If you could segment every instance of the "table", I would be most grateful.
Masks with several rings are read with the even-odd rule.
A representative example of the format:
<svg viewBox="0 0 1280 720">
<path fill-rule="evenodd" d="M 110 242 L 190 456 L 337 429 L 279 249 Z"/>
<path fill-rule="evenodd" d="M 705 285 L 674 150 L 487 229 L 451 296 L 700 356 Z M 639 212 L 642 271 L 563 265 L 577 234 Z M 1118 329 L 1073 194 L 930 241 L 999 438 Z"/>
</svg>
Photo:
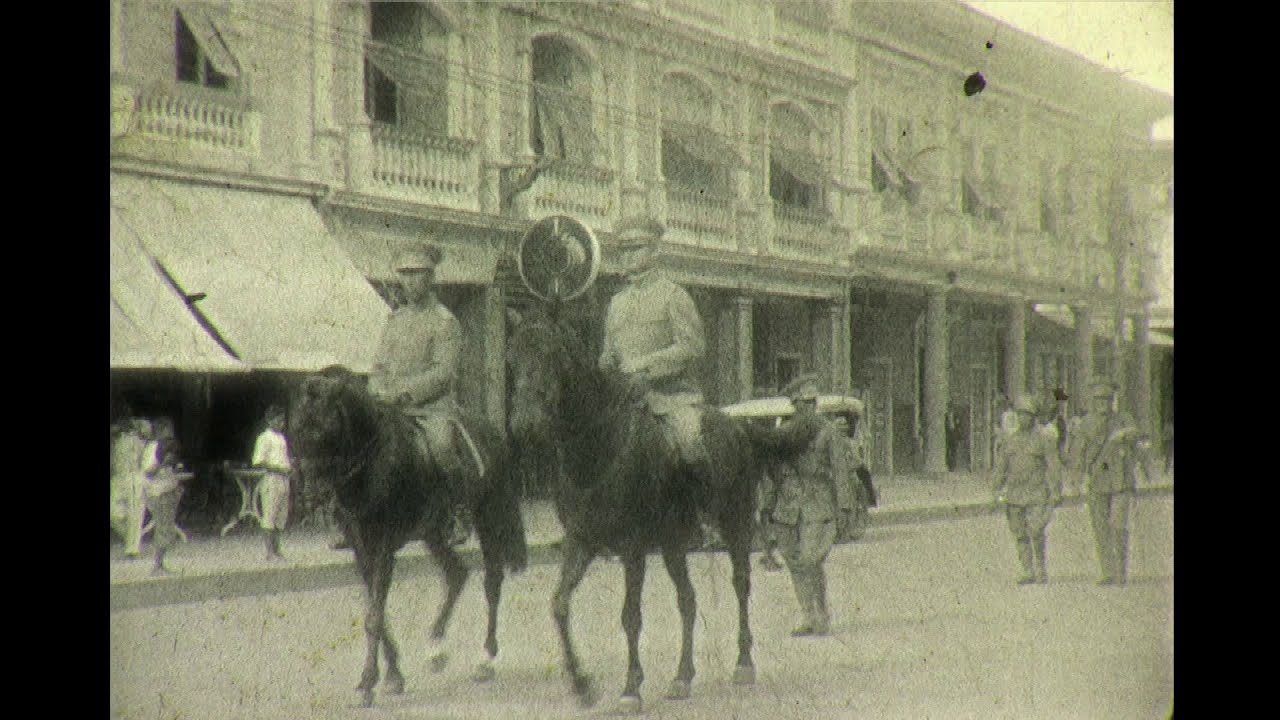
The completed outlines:
<svg viewBox="0 0 1280 720">
<path fill-rule="evenodd" d="M 257 493 L 257 486 L 266 470 L 249 468 L 235 468 L 225 467 L 224 472 L 234 479 L 241 494 L 241 504 L 238 513 L 221 530 L 221 537 L 225 535 L 245 518 L 252 518 L 261 523 L 262 516 Z"/>
</svg>

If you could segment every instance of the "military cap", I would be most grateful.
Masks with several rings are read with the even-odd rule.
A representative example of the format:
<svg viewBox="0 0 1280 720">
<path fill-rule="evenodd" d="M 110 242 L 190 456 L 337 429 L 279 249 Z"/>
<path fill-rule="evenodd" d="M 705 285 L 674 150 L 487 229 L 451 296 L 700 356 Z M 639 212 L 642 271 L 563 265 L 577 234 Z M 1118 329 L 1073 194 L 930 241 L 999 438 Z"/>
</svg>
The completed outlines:
<svg viewBox="0 0 1280 720">
<path fill-rule="evenodd" d="M 278 404 L 274 404 L 269 406 L 265 413 L 265 419 L 270 420 L 278 418 L 283 419 L 285 415 L 284 407 Z"/>
<path fill-rule="evenodd" d="M 813 374 L 805 374 L 792 380 L 783 390 L 783 394 L 794 400 L 816 400 L 819 393 L 817 376 Z"/>
<path fill-rule="evenodd" d="M 1034 415 L 1040 412 L 1034 399 L 1028 396 L 1020 396 L 1014 401 L 1013 408 L 1015 411 L 1027 413 Z"/>
<path fill-rule="evenodd" d="M 1118 387 L 1113 383 L 1105 381 L 1100 381 L 1092 384 L 1090 388 L 1090 397 L 1113 397 L 1118 391 Z"/>
<path fill-rule="evenodd" d="M 408 251 L 402 254 L 397 261 L 395 267 L 395 271 L 433 270 L 442 260 L 443 252 L 438 246 L 428 245 L 423 248 Z"/>
<path fill-rule="evenodd" d="M 631 216 L 621 220 L 615 227 L 614 232 L 619 247 L 631 247 L 655 244 L 665 233 L 665 226 L 653 218 L 646 216 Z"/>
</svg>

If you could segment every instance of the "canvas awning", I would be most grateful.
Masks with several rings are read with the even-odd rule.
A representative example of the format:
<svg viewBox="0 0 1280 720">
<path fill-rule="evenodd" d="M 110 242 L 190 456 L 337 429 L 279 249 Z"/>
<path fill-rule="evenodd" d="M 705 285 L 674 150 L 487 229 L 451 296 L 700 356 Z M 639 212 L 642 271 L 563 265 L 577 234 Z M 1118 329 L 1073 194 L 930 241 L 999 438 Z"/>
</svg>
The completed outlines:
<svg viewBox="0 0 1280 720">
<path fill-rule="evenodd" d="M 199 43 L 206 58 L 217 72 L 231 78 L 239 78 L 239 68 L 234 56 L 214 22 L 196 3 L 184 2 L 178 4 L 178 10 L 186 24 Z"/>
<path fill-rule="evenodd" d="M 341 363 L 357 373 L 369 371 L 389 309 L 328 232 L 309 199 L 261 191 L 236 190 L 120 175 L 112 177 L 111 196 L 113 209 L 136 233 L 145 249 L 162 264 L 182 293 L 205 295 L 197 307 L 229 347 L 251 368 L 310 371 Z"/>
<path fill-rule="evenodd" d="M 711 129 L 682 123 L 671 123 L 662 128 L 662 141 L 676 143 L 692 156 L 710 165 L 737 168 L 745 166 L 742 159 L 735 148 L 724 138 Z"/>
<path fill-rule="evenodd" d="M 168 283 L 137 237 L 113 208 L 110 220 L 110 367 L 121 369 L 172 369 L 194 372 L 230 372 L 246 370 L 246 366 L 221 346 L 199 322 L 181 294 Z"/>
<path fill-rule="evenodd" d="M 827 169 L 821 159 L 811 154 L 798 150 L 774 146 L 770 156 L 772 160 L 802 183 L 819 187 L 824 187 L 831 182 L 831 174 Z"/>
<path fill-rule="evenodd" d="M 369 226 L 349 225 L 336 228 L 334 234 L 362 274 L 371 279 L 386 282 L 396 280 L 395 263 L 405 251 L 422 248 L 424 240 L 423 235 L 391 226 Z M 498 248 L 484 237 L 478 235 L 474 237 L 461 237 L 458 241 L 436 243 L 443 251 L 444 257 L 436 269 L 435 280 L 441 285 L 460 284 L 488 285 L 493 283 L 500 252 Z"/>
</svg>

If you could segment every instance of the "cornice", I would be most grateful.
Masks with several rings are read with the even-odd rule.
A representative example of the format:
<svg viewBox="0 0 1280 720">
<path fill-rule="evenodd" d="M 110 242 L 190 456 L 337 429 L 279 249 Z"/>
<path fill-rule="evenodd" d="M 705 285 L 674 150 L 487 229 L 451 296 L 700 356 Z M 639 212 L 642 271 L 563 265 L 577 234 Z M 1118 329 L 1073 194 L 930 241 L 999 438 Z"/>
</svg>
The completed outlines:
<svg viewBox="0 0 1280 720">
<path fill-rule="evenodd" d="M 225 188 L 263 191 L 282 194 L 322 198 L 328 190 L 327 184 L 289 177 L 205 167 L 151 160 L 144 161 L 123 157 L 113 157 L 110 162 L 110 171 L 219 186 Z"/>
<path fill-rule="evenodd" d="M 340 210 L 351 210 L 372 213 L 382 213 L 419 221 L 458 225 L 495 233 L 510 233 L 516 236 L 529 228 L 533 221 L 510 217 L 411 202 L 383 196 L 342 189 L 336 189 L 325 194 L 321 199 L 324 206 Z"/>
</svg>

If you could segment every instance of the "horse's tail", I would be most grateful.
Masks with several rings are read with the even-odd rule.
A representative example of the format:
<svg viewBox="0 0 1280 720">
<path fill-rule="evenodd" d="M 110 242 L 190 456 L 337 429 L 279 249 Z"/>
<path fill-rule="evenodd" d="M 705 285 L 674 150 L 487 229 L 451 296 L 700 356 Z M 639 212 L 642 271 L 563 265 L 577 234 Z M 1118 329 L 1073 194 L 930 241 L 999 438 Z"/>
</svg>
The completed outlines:
<svg viewBox="0 0 1280 720">
<path fill-rule="evenodd" d="M 486 564 L 496 561 L 512 572 L 521 572 L 527 567 L 528 559 L 527 539 L 519 502 L 520 494 L 519 478 L 509 457 L 502 457 L 487 470 L 491 478 L 476 508 L 475 526 Z"/>
</svg>

